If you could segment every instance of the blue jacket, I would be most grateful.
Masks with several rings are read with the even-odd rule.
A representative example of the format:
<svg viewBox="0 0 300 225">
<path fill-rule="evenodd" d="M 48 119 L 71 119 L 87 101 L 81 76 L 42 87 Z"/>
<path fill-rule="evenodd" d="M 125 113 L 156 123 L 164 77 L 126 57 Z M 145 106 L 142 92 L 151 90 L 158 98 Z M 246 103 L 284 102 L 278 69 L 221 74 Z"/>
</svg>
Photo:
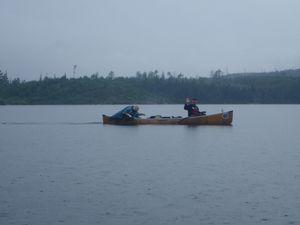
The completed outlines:
<svg viewBox="0 0 300 225">
<path fill-rule="evenodd" d="M 133 106 L 128 106 L 126 107 L 112 116 L 110 117 L 116 119 L 122 119 L 127 118 L 129 117 L 125 114 L 128 114 L 132 116 L 132 118 L 137 118 L 141 115 L 144 115 L 142 114 L 141 114 L 133 110 Z"/>
</svg>

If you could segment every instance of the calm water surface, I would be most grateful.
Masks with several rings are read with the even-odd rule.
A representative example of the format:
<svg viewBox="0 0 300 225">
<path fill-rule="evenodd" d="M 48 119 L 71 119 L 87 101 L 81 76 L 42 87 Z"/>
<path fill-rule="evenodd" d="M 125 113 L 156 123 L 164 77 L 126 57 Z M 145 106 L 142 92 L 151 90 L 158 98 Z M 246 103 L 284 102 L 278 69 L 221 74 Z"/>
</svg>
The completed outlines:
<svg viewBox="0 0 300 225">
<path fill-rule="evenodd" d="M 109 106 L 96 105 L 92 106 L 0 106 L 0 224 L 37 225 L 61 224 L 76 225 L 100 224 L 117 225 L 204 224 L 252 224 L 300 224 L 300 105 L 204 105 L 200 108 L 212 114 L 225 110 L 234 110 L 233 126 L 164 126 L 158 125 L 136 126 L 117 126 L 101 124 L 101 114 L 112 114 L 123 107 L 119 105 Z M 186 115 L 182 105 L 141 105 L 140 110 L 148 115 Z"/>
</svg>

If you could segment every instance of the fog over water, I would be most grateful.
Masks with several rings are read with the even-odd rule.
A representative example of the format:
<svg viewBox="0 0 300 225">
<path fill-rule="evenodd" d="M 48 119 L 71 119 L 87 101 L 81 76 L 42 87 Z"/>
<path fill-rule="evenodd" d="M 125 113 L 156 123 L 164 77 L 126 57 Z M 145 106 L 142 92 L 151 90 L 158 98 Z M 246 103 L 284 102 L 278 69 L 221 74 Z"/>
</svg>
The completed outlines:
<svg viewBox="0 0 300 225">
<path fill-rule="evenodd" d="M 212 0 L 185 0 L 154 0 L 150 1 L 140 0 L 120 0 L 104 1 L 92 0 L 86 1 L 56 0 L 50 1 L 28 0 L 0 0 L 1 11 L 0 16 L 1 42 L 0 69 L 8 72 L 10 77 L 18 76 L 22 79 L 37 79 L 40 75 L 47 76 L 60 76 L 66 73 L 69 77 L 73 76 L 73 66 L 77 65 L 74 76 L 87 75 L 98 72 L 102 75 L 106 75 L 112 70 L 119 76 L 132 76 L 138 71 L 156 70 L 167 72 L 180 72 L 190 76 L 208 76 L 211 70 L 222 69 L 225 73 L 258 71 L 256 72 L 300 68 L 299 24 L 300 16 L 299 12 L 300 0 L 245 0 L 241 1 L 233 0 L 222 1 Z"/>
</svg>

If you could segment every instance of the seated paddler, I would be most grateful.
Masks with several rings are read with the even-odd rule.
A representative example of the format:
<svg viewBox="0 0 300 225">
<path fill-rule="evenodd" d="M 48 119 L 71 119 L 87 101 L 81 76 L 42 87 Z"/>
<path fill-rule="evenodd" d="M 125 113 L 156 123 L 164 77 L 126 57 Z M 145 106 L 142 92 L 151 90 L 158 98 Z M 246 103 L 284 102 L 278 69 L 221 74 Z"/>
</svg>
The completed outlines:
<svg viewBox="0 0 300 225">
<path fill-rule="evenodd" d="M 200 111 L 197 105 L 196 106 L 197 102 L 197 99 L 193 98 L 190 102 L 190 99 L 188 98 L 186 98 L 185 105 L 184 104 L 184 109 L 188 111 L 188 116 L 190 117 L 206 115 L 206 111 Z"/>
<path fill-rule="evenodd" d="M 136 105 L 131 105 L 133 106 L 128 106 L 123 109 L 112 116 L 111 117 L 111 118 L 116 119 L 124 119 L 135 118 L 139 118 L 140 116 L 144 116 L 145 114 L 137 112 L 139 111 L 139 107 Z"/>
</svg>

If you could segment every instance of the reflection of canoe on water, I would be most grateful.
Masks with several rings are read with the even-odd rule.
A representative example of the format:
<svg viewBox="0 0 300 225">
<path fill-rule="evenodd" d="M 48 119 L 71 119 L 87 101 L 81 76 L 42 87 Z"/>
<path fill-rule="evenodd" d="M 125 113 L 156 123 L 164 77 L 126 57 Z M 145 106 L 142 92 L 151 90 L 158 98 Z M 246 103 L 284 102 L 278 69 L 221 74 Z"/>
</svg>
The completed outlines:
<svg viewBox="0 0 300 225">
<path fill-rule="evenodd" d="M 148 124 L 169 125 L 167 124 L 174 125 L 231 125 L 233 118 L 233 111 L 230 111 L 226 112 L 216 114 L 191 117 L 187 117 L 183 118 L 179 117 L 165 117 L 143 118 L 139 118 L 115 119 L 105 115 L 103 115 L 103 124 L 127 125 L 143 125 Z"/>
</svg>

